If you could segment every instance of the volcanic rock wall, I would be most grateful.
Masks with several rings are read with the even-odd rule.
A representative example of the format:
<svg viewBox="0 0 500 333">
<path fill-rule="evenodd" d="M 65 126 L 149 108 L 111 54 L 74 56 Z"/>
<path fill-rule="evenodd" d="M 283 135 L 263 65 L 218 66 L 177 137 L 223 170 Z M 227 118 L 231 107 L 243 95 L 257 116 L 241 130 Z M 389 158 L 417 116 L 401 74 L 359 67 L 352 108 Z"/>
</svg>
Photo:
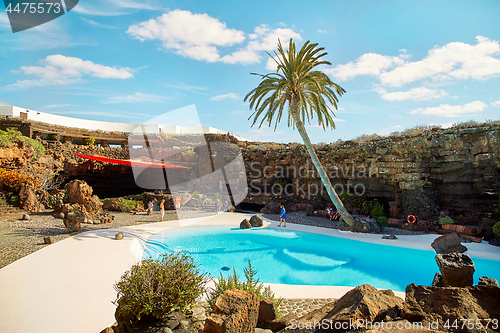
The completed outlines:
<svg viewBox="0 0 500 333">
<path fill-rule="evenodd" d="M 478 127 L 461 129 L 433 130 L 414 137 L 391 137 L 361 144 L 350 141 L 315 147 L 317 153 L 338 193 L 343 190 L 365 195 L 369 198 L 377 198 L 383 203 L 389 216 L 399 218 L 409 215 L 416 215 L 423 220 L 438 215 L 438 211 L 447 211 L 460 223 L 477 223 L 489 213 L 496 202 L 500 191 L 500 126 L 496 124 L 485 124 Z M 281 185 L 287 183 L 287 189 L 294 197 L 316 202 L 327 199 L 326 191 L 321 192 L 321 182 L 303 145 L 295 144 L 262 144 L 241 142 L 241 146 L 247 167 L 247 173 L 250 187 L 256 192 L 260 191 L 279 195 Z M 281 180 L 280 185 L 275 182 Z"/>
</svg>

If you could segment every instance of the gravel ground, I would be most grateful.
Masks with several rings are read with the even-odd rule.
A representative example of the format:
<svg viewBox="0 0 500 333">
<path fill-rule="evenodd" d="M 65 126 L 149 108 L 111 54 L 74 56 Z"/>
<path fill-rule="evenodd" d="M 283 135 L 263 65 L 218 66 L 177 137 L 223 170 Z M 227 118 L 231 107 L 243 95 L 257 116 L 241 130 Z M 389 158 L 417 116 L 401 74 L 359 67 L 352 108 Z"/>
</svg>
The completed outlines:
<svg viewBox="0 0 500 333">
<path fill-rule="evenodd" d="M 287 224 L 289 223 L 305 225 L 320 227 L 337 229 L 340 222 L 338 221 L 332 221 L 328 219 L 322 217 L 312 216 L 307 216 L 305 211 L 297 211 L 295 212 L 287 212 L 286 217 Z M 396 228 L 390 227 L 383 227 L 382 230 L 382 234 L 389 235 L 422 235 L 426 233 L 419 231 L 414 231 L 404 230 Z M 279 214 L 263 214 L 263 217 L 279 222 Z"/>
<path fill-rule="evenodd" d="M 15 214 L 8 217 L 0 217 L 0 268 L 5 266 L 48 245 L 44 243 L 44 237 L 52 236 L 56 242 L 72 236 L 65 227 L 62 220 L 54 218 L 49 211 L 38 213 L 30 213 L 30 220 L 21 220 L 23 213 Z M 81 224 L 81 232 L 102 229 L 121 227 L 146 223 L 159 222 L 160 217 L 158 212 L 151 216 L 145 215 L 135 215 L 131 213 L 121 212 L 110 212 L 115 218 L 111 223 L 101 224 Z M 186 212 L 182 211 L 183 218 L 213 215 L 213 213 L 199 212 Z M 166 211 L 164 221 L 173 220 L 179 219 L 175 211 Z"/>
</svg>

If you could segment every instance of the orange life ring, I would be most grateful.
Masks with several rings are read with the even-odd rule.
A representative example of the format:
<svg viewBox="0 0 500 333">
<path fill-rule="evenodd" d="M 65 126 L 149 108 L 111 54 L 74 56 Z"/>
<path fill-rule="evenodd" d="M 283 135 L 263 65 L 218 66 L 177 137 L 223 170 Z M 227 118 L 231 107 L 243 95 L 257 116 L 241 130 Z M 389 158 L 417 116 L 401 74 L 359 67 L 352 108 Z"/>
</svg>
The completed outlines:
<svg viewBox="0 0 500 333">
<path fill-rule="evenodd" d="M 407 217 L 407 221 L 410 223 L 415 223 L 416 221 L 416 217 L 414 215 L 410 215 Z M 413 218 L 412 219 L 412 220 L 409 219 Z"/>
</svg>

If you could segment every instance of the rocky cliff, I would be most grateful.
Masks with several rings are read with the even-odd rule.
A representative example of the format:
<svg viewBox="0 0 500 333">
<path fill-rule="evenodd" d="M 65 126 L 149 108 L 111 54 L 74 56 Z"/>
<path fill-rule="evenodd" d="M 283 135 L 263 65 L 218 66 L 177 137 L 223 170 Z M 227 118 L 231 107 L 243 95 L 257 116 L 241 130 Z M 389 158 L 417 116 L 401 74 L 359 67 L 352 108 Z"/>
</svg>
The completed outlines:
<svg viewBox="0 0 500 333">
<path fill-rule="evenodd" d="M 349 141 L 315 146 L 317 153 L 338 193 L 342 191 L 365 195 L 368 199 L 378 198 L 384 205 L 386 215 L 395 218 L 404 218 L 409 215 L 414 215 L 421 220 L 430 219 L 438 215 L 440 211 L 447 211 L 458 223 L 469 224 L 490 223 L 488 217 L 500 193 L 500 123 L 489 123 L 466 128 L 436 129 L 412 136 L 393 136 L 363 143 Z M 229 162 L 240 149 L 245 161 L 248 183 L 253 195 L 265 193 L 267 198 L 272 194 L 318 205 L 327 204 L 328 198 L 304 146 L 296 143 L 284 144 L 252 142 L 239 142 L 232 137 L 224 135 L 206 135 L 206 141 L 226 142 L 227 146 L 223 151 Z M 128 148 L 113 148 L 64 144 L 56 141 L 51 143 L 44 142 L 46 154 L 37 161 L 32 161 L 32 151 L 22 143 L 12 148 L 0 148 L 0 167 L 29 170 L 34 174 L 63 174 L 67 181 L 78 178 L 86 181 L 100 197 L 110 197 L 143 192 L 135 183 L 130 167 L 85 160 L 75 156 L 73 152 L 117 158 L 128 158 Z M 196 158 L 202 158 L 202 153 L 194 154 L 179 154 L 179 161 L 191 163 L 193 174 L 205 174 L 206 170 L 197 170 Z M 163 142 L 174 140 L 173 144 L 180 146 L 179 140 L 170 138 Z"/>
</svg>

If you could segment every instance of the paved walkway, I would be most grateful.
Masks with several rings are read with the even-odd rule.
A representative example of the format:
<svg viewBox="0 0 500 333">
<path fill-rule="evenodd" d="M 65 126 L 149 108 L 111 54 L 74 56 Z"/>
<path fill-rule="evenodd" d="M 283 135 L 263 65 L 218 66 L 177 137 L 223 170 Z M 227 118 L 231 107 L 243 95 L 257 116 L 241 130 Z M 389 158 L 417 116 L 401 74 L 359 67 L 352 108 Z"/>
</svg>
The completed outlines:
<svg viewBox="0 0 500 333">
<path fill-rule="evenodd" d="M 0 332 L 81 333 L 99 332 L 114 322 L 115 306 L 111 302 L 117 297 L 112 285 L 119 280 L 122 274 L 141 259 L 145 243 L 151 234 L 167 229 L 183 227 L 189 225 L 239 225 L 242 219 L 251 215 L 228 213 L 222 213 L 216 216 L 164 222 L 111 229 L 99 230 L 83 233 L 48 246 L 0 269 Z M 431 249 L 429 245 L 437 235 L 413 236 L 400 236 L 398 240 L 383 240 L 380 235 L 354 234 L 331 229 L 325 229 L 299 225 L 287 224 L 287 229 L 319 233 L 372 242 L 419 248 Z M 340 298 L 351 287 L 297 286 L 269 284 L 276 296 L 294 299 L 313 298 Z M 496 259 L 500 258 L 500 248 L 490 246 L 483 244 L 467 244 L 470 255 Z M 119 242 L 113 237 L 119 230 L 125 234 L 125 238 Z M 276 222 L 265 221 L 265 227 L 276 227 Z M 395 292 L 399 296 L 404 298 L 404 293 Z"/>
</svg>

